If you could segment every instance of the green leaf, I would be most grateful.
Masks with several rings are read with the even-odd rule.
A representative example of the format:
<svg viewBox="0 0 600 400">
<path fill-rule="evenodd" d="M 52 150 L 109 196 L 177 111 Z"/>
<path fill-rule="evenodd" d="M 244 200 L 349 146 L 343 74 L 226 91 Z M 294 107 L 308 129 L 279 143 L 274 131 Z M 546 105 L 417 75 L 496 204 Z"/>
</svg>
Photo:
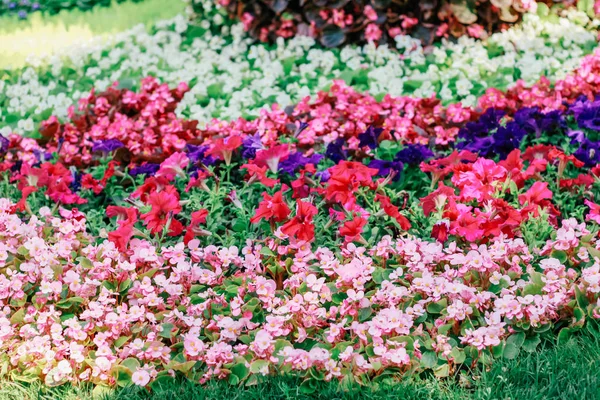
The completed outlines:
<svg viewBox="0 0 600 400">
<path fill-rule="evenodd" d="M 193 361 L 189 361 L 181 363 L 177 363 L 171 366 L 172 369 L 176 371 L 182 372 L 183 374 L 187 374 L 194 366 L 196 363 L 196 361 L 192 360 Z"/>
<path fill-rule="evenodd" d="M 96 385 L 98 386 L 95 386 L 92 392 L 92 395 L 94 399 L 99 398 L 97 399 L 109 397 L 113 392 L 111 388 L 107 386 L 100 385 Z"/>
<path fill-rule="evenodd" d="M 118 348 L 122 346 L 124 344 L 130 339 L 131 339 L 131 336 L 120 336 L 114 343 L 114 347 Z"/>
<path fill-rule="evenodd" d="M 12 315 L 10 319 L 10 323 L 13 325 L 17 325 L 23 322 L 25 314 L 25 309 L 23 308 L 21 308 Z"/>
<path fill-rule="evenodd" d="M 270 363 L 266 360 L 257 360 L 253 362 L 252 363 L 250 367 L 250 372 L 254 374 L 257 374 L 263 368 L 270 365 Z"/>
<path fill-rule="evenodd" d="M 422 354 L 422 356 L 420 362 L 422 367 L 424 368 L 431 369 L 435 367 L 437 365 L 438 361 L 438 357 L 436 353 L 432 351 L 427 351 Z"/>
<path fill-rule="evenodd" d="M 363 308 L 359 310 L 359 322 L 362 322 L 360 323 L 367 321 L 372 314 L 373 314 L 373 310 L 369 307 L 370 308 Z"/>
<path fill-rule="evenodd" d="M 130 370 L 132 373 L 136 371 L 140 368 L 140 364 L 138 360 L 134 358 L 127 358 L 120 363 L 120 365 Z"/>
<path fill-rule="evenodd" d="M 389 279 L 389 275 L 393 272 L 391 270 L 387 270 L 382 268 L 376 268 L 372 275 L 372 279 L 376 284 L 380 284 L 384 281 Z"/>
<path fill-rule="evenodd" d="M 83 298 L 79 297 L 69 297 L 69 298 L 62 300 L 57 303 L 56 304 L 57 307 L 66 309 L 71 307 L 75 305 L 83 303 L 85 301 Z"/>
<path fill-rule="evenodd" d="M 558 342 L 559 344 L 563 344 L 567 342 L 571 336 L 572 332 L 571 329 L 564 327 L 566 328 L 561 329 L 558 335 Z"/>
<path fill-rule="evenodd" d="M 581 309 L 586 309 L 590 303 L 584 293 L 580 290 L 578 286 L 575 286 L 575 292 L 577 303 Z"/>
<path fill-rule="evenodd" d="M 439 366 L 434 369 L 434 375 L 439 378 L 444 378 L 449 376 L 449 366 L 448 364 L 444 364 Z"/>
<path fill-rule="evenodd" d="M 532 353 L 534 352 L 541 341 L 541 338 L 537 335 L 534 336 L 526 338 L 522 346 L 522 349 L 527 352 Z"/>
<path fill-rule="evenodd" d="M 426 308 L 428 313 L 433 314 L 439 314 L 444 310 L 446 309 L 448 304 L 446 298 L 445 298 L 435 303 L 429 303 Z"/>
<path fill-rule="evenodd" d="M 86 269 L 90 269 L 93 268 L 93 264 L 88 258 L 84 257 L 81 257 L 77 258 L 77 260 L 82 267 Z"/>
<path fill-rule="evenodd" d="M 456 364 L 461 364 L 465 361 L 466 357 L 466 356 L 465 352 L 461 349 L 457 347 L 454 347 L 451 352 L 450 354 Z"/>
<path fill-rule="evenodd" d="M 301 393 L 309 395 L 314 393 L 316 390 L 316 382 L 312 379 L 307 379 L 300 384 L 299 389 Z"/>
<path fill-rule="evenodd" d="M 237 376 L 241 382 L 245 378 L 249 375 L 250 370 L 249 369 L 245 364 L 244 362 L 234 365 L 231 369 L 232 374 Z"/>
<path fill-rule="evenodd" d="M 507 339 L 505 344 L 503 353 L 503 357 L 507 359 L 512 359 L 516 358 L 520 351 L 520 349 L 524 342 L 525 338 L 525 333 L 521 332 L 512 335 Z"/>
<path fill-rule="evenodd" d="M 132 373 L 127 367 L 120 365 L 122 366 L 117 366 L 113 367 L 112 375 L 115 377 L 116 382 L 119 387 L 125 387 L 131 385 L 132 381 L 131 376 L 132 378 Z"/>
</svg>

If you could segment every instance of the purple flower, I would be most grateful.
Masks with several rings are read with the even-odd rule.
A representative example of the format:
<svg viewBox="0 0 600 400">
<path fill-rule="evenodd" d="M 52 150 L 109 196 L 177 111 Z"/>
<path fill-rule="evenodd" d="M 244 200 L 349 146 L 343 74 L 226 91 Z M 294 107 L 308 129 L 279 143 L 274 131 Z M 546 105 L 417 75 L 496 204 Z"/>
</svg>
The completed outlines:
<svg viewBox="0 0 600 400">
<path fill-rule="evenodd" d="M 586 138 L 584 132 L 580 130 L 570 130 L 567 132 L 567 136 L 571 138 L 571 143 L 582 143 Z"/>
<path fill-rule="evenodd" d="M 315 177 L 319 178 L 321 182 L 326 182 L 331 178 L 331 174 L 328 169 L 326 170 L 315 173 Z"/>
<path fill-rule="evenodd" d="M 144 174 L 150 176 L 154 176 L 159 169 L 160 169 L 160 165 L 159 164 L 151 163 L 146 163 L 142 165 L 134 168 L 133 168 L 128 172 L 132 176 L 136 176 Z"/>
<path fill-rule="evenodd" d="M 53 153 L 40 151 L 36 149 L 33 150 L 34 155 L 39 163 L 43 163 L 51 159 L 52 158 L 52 154 Z"/>
<path fill-rule="evenodd" d="M 95 141 L 92 148 L 92 152 L 96 152 L 109 153 L 118 149 L 124 147 L 124 144 L 120 141 L 116 139 L 110 139 L 106 140 Z"/>
<path fill-rule="evenodd" d="M 383 176 L 388 176 L 390 173 L 395 172 L 393 180 L 396 181 L 400 178 L 400 174 L 403 169 L 403 163 L 399 161 L 372 160 L 368 166 L 378 170 L 378 175 Z"/>
<path fill-rule="evenodd" d="M 194 164 L 202 163 L 206 165 L 210 165 L 214 164 L 216 160 L 211 156 L 204 155 L 209 148 L 209 146 L 199 146 L 188 144 L 187 143 L 186 148 L 187 155 L 191 162 Z"/>
<path fill-rule="evenodd" d="M 371 149 L 377 148 L 378 144 L 378 139 L 381 134 L 383 130 L 382 128 L 374 128 L 371 126 L 369 126 L 366 131 L 358 135 L 360 141 L 359 146 L 362 147 L 367 146 Z"/>
<path fill-rule="evenodd" d="M 77 192 L 80 190 L 81 186 L 81 182 L 82 174 L 77 172 L 76 168 L 71 166 L 70 171 L 71 171 L 72 181 L 70 187 L 72 191 L 73 192 Z"/>
<path fill-rule="evenodd" d="M 18 160 L 10 167 L 11 172 L 16 172 L 21 170 L 22 164 L 22 160 Z"/>
<path fill-rule="evenodd" d="M 304 130 L 309 126 L 309 124 L 305 122 L 300 122 L 299 126 L 297 128 L 294 136 L 296 137 Z"/>
<path fill-rule="evenodd" d="M 572 154 L 576 157 L 576 158 L 585 163 L 586 167 L 593 167 L 599 163 L 600 163 L 600 142 L 593 142 L 586 139 L 583 142 L 576 152 Z"/>
<path fill-rule="evenodd" d="M 26 19 L 27 16 L 27 12 L 23 10 L 20 10 L 18 13 L 18 17 L 21 19 Z"/>
<path fill-rule="evenodd" d="M 499 127 L 493 135 L 493 142 L 490 147 L 485 156 L 491 156 L 490 152 L 500 155 L 500 159 L 505 159 L 511 151 L 519 147 L 521 142 L 526 135 L 526 131 L 521 128 L 517 122 L 510 122 L 504 127 Z"/>
<path fill-rule="evenodd" d="M 8 139 L 1 135 L 0 136 L 0 154 L 3 154 L 7 152 L 9 147 L 10 142 L 9 141 Z"/>
<path fill-rule="evenodd" d="M 394 160 L 409 165 L 413 166 L 418 165 L 422 162 L 429 158 L 433 157 L 433 153 L 430 149 L 423 145 L 408 145 L 396 154 Z"/>
<path fill-rule="evenodd" d="M 579 127 L 590 129 L 596 131 L 600 131 L 600 102 L 592 102 L 594 103 L 589 103 L 581 110 L 576 118 Z"/>
<path fill-rule="evenodd" d="M 334 141 L 329 143 L 325 152 L 325 156 L 336 163 L 336 164 L 343 160 L 347 159 L 347 153 L 343 147 L 345 142 L 344 138 L 339 138 Z"/>
<path fill-rule="evenodd" d="M 500 126 L 500 121 L 506 113 L 504 111 L 491 108 L 481 115 L 478 121 L 469 122 L 464 127 L 459 130 L 458 138 L 468 142 L 472 141 L 474 138 L 487 136 L 494 130 Z"/>
<path fill-rule="evenodd" d="M 264 149 L 260 136 L 257 132 L 255 135 L 246 137 L 242 143 L 243 147 L 242 156 L 247 159 L 251 159 L 255 158 L 257 149 L 258 150 Z"/>
<path fill-rule="evenodd" d="M 323 155 L 314 153 L 311 157 L 305 157 L 301 152 L 297 152 L 291 154 L 284 160 L 279 163 L 279 170 L 288 174 L 292 175 L 299 169 L 303 167 L 308 164 L 318 165 L 318 164 L 323 157 Z"/>
</svg>

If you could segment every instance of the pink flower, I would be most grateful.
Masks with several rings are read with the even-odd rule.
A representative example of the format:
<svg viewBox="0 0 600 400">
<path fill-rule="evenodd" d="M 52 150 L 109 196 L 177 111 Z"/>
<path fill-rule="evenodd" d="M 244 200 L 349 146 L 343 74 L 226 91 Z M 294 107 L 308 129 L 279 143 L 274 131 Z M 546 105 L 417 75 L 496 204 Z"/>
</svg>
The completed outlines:
<svg viewBox="0 0 600 400">
<path fill-rule="evenodd" d="M 132 378 L 132 382 L 136 385 L 144 387 L 148 384 L 150 380 L 150 376 L 148 372 L 143 369 L 139 369 L 133 373 Z"/>
<path fill-rule="evenodd" d="M 599 205 L 588 200 L 585 200 L 584 203 L 590 208 L 589 212 L 586 217 L 586 220 L 591 221 L 593 221 L 599 224 L 600 224 L 600 205 Z"/>
<path fill-rule="evenodd" d="M 187 175 L 185 171 L 189 163 L 189 158 L 185 154 L 180 152 L 174 153 L 164 161 L 161 163 L 159 171 L 154 175 L 157 177 L 166 177 L 169 181 L 174 179 L 176 177 L 186 177 Z"/>
<path fill-rule="evenodd" d="M 369 41 L 375 42 L 379 40 L 382 36 L 382 32 L 379 27 L 375 24 L 374 23 L 370 23 L 367 27 L 365 31 L 365 38 Z"/>
</svg>

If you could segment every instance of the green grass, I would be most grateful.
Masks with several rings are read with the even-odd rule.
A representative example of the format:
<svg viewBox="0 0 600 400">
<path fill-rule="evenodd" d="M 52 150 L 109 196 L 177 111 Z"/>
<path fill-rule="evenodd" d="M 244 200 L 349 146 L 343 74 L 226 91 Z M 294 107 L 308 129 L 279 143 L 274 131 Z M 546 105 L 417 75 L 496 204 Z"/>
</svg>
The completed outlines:
<svg viewBox="0 0 600 400">
<path fill-rule="evenodd" d="M 458 376 L 444 380 L 427 377 L 406 379 L 392 386 L 353 387 L 343 392 L 336 383 L 323 383 L 313 395 L 304 395 L 298 389 L 300 381 L 294 378 L 268 378 L 265 382 L 253 387 L 234 387 L 224 382 L 214 382 L 201 386 L 188 381 L 174 380 L 167 386 L 155 388 L 151 394 L 140 388 L 131 387 L 101 396 L 104 400 L 190 400 L 194 399 L 219 400 L 239 400 L 320 399 L 327 400 L 426 399 L 437 400 L 489 399 L 501 400 L 600 399 L 600 342 L 588 336 L 573 337 L 565 344 L 548 346 L 533 354 L 522 353 L 514 360 L 499 360 L 488 370 L 464 371 Z M 45 388 L 37 384 L 27 385 L 0 381 L 0 400 L 45 399 L 84 400 L 93 398 L 90 387 L 71 387 Z"/>
<path fill-rule="evenodd" d="M 0 17 L 0 68 L 15 68 L 23 66 L 28 55 L 43 55 L 55 53 L 74 45 L 82 43 L 96 37 L 105 37 L 128 29 L 141 23 L 150 28 L 156 21 L 173 18 L 184 11 L 185 5 L 182 0 L 145 0 L 138 3 L 131 2 L 119 3 L 114 3 L 109 7 L 97 7 L 88 11 L 83 11 L 78 9 L 66 10 L 52 16 L 36 13 L 26 20 L 20 20 L 14 16 L 6 16 Z"/>
</svg>

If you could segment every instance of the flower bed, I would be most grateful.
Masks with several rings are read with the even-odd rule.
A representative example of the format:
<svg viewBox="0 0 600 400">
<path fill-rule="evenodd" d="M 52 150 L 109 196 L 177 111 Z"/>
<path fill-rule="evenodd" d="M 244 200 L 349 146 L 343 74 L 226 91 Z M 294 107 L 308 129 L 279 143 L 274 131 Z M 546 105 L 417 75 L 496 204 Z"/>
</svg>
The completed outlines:
<svg viewBox="0 0 600 400">
<path fill-rule="evenodd" d="M 315 392 L 319 381 L 340 381 L 342 385 L 392 382 L 416 375 L 444 378 L 485 368 L 499 358 L 513 359 L 523 352 L 535 353 L 543 341 L 562 341 L 583 329 L 600 338 L 600 54 L 595 48 L 594 21 L 571 9 L 567 18 L 527 16 L 523 24 L 479 42 L 465 38 L 428 47 L 404 35 L 395 38 L 400 52 L 379 46 L 323 51 L 309 38 L 298 37 L 274 46 L 256 44 L 217 12 L 211 12 L 212 23 L 190 24 L 181 18 L 159 25 L 150 35 L 141 28 L 37 69 L 6 71 L 0 94 L 3 123 L 0 146 L 0 378 L 42 382 L 48 386 L 91 383 L 100 389 L 133 384 L 150 388 L 180 375 L 201 384 L 213 379 L 252 385 L 272 375 L 299 374 L 303 393 Z"/>
<path fill-rule="evenodd" d="M 287 110 L 275 107 L 254 120 L 214 121 L 203 127 L 174 113 L 190 88 L 185 83 L 171 88 L 151 77 L 141 81 L 139 93 L 116 87 L 86 95 L 64 124 L 54 116 L 43 122 L 39 140 L 15 135 L 0 140 L 2 191 L 7 198 L 0 200 L 0 361 L 10 377 L 40 378 L 48 385 L 89 382 L 102 386 L 149 385 L 180 374 L 201 382 L 216 378 L 252 383 L 264 375 L 294 373 L 305 377 L 302 390 L 310 393 L 318 380 L 356 381 L 389 380 L 429 371 L 440 377 L 503 357 L 514 358 L 521 351 L 534 352 L 542 340 L 564 339 L 581 328 L 599 334 L 600 248 L 598 237 L 600 218 L 597 94 L 600 54 L 585 57 L 580 68 L 551 86 L 545 78 L 530 88 L 521 84 L 506 92 L 491 89 L 478 100 L 478 110 L 453 103 L 444 108 L 438 100 L 387 96 L 379 101 L 340 82 Z"/>
<path fill-rule="evenodd" d="M 579 65 L 581 58 L 595 48 L 595 33 L 580 26 L 589 22 L 587 16 L 571 13 L 569 17 L 550 22 L 531 15 L 522 25 L 492 36 L 486 43 L 464 38 L 455 43 L 445 42 L 434 49 L 427 49 L 408 37 L 398 36 L 397 47 L 403 52 L 402 56 L 384 46 L 347 47 L 342 50 L 321 50 L 311 38 L 297 38 L 273 47 L 255 45 L 245 36 L 241 25 L 228 26 L 219 14 L 214 15 L 212 25 L 207 21 L 199 26 L 190 25 L 182 18 L 160 25 L 151 35 L 140 28 L 116 37 L 112 43 L 94 45 L 72 52 L 66 59 L 58 56 L 45 60 L 52 66 L 3 72 L 7 78 L 0 86 L 0 121 L 22 134 L 29 135 L 37 130 L 39 123 L 51 115 L 66 118 L 68 108 L 93 86 L 103 90 L 119 79 L 125 87 L 134 86 L 141 77 L 151 74 L 170 84 L 188 81 L 191 89 L 177 109 L 179 115 L 206 123 L 213 118 L 234 119 L 240 116 L 255 118 L 271 104 L 278 103 L 284 106 L 297 103 L 306 95 L 313 95 L 328 86 L 333 79 L 343 79 L 358 90 L 369 90 L 374 96 L 411 94 L 416 97 L 428 97 L 436 93 L 445 103 L 461 101 L 466 105 L 474 105 L 478 96 L 491 87 L 503 89 L 522 79 L 532 85 L 542 74 L 558 80 Z"/>
<path fill-rule="evenodd" d="M 483 38 L 493 31 L 504 29 L 511 24 L 521 20 L 523 13 L 533 12 L 548 13 L 548 6 L 556 8 L 573 6 L 573 2 L 519 0 L 470 2 L 465 0 L 451 1 L 418 1 L 384 2 L 379 1 L 357 2 L 347 1 L 328 3 L 307 1 L 298 3 L 286 1 L 274 2 L 256 2 L 248 0 L 220 0 L 214 2 L 227 10 L 230 16 L 242 20 L 245 29 L 262 41 L 273 41 L 279 37 L 288 38 L 300 34 L 317 38 L 324 47 L 336 47 L 343 44 L 368 41 L 382 44 L 393 42 L 396 35 L 411 33 L 427 44 L 441 37 L 468 35 L 477 38 Z M 207 7 L 212 8 L 212 1 L 189 1 L 194 11 L 202 15 Z M 594 15 L 593 5 L 589 2 L 582 2 L 578 7 Z"/>
</svg>

